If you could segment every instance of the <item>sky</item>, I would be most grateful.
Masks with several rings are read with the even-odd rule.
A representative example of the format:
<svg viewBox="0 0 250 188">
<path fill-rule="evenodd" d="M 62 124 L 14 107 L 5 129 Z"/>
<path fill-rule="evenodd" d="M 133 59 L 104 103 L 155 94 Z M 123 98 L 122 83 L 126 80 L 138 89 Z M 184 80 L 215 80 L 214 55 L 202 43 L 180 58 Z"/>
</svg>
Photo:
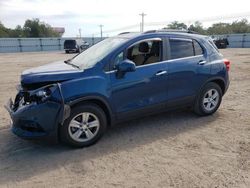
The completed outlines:
<svg viewBox="0 0 250 188">
<path fill-rule="evenodd" d="M 140 29 L 141 16 L 138 15 L 143 12 L 146 13 L 145 20 L 145 26 L 144 30 L 158 29 L 175 20 L 182 21 L 187 24 L 191 24 L 197 20 L 201 20 L 206 28 L 215 22 L 228 22 L 246 17 L 250 20 L 250 0 L 210 0 L 206 1 L 198 0 L 175 0 L 171 1 L 163 0 L 94 0 L 0 0 L 0 20 L 6 27 L 15 28 L 17 24 L 23 26 L 26 19 L 39 18 L 40 20 L 49 24 L 53 27 L 65 27 L 65 32 L 64 37 L 74 37 L 79 34 L 79 29 L 81 29 L 82 36 L 89 37 L 93 35 L 99 38 L 100 34 L 100 29 L 99 25 L 103 24 L 103 36 L 109 36 L 126 31 L 139 31 Z"/>
</svg>

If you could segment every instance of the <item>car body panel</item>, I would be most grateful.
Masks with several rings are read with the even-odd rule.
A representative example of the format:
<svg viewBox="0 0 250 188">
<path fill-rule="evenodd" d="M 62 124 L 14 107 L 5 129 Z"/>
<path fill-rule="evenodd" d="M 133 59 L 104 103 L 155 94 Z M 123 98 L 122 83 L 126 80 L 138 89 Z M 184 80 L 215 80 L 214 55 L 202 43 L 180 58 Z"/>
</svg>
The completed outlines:
<svg viewBox="0 0 250 188">
<path fill-rule="evenodd" d="M 19 136 L 24 137 L 37 137 L 49 135 L 53 135 L 57 138 L 58 126 L 62 126 L 64 120 L 68 117 L 73 106 L 83 102 L 96 101 L 105 107 L 105 112 L 110 118 L 110 124 L 115 124 L 118 122 L 131 119 L 140 116 L 144 116 L 149 113 L 159 112 L 175 106 L 181 106 L 192 105 L 197 95 L 205 84 L 211 81 L 220 80 L 225 84 L 225 93 L 229 84 L 229 77 L 222 56 L 212 45 L 207 42 L 207 37 L 192 34 L 174 33 L 160 33 L 131 34 L 116 36 L 129 39 L 120 45 L 92 67 L 82 70 L 67 64 L 63 62 L 59 62 L 24 71 L 21 77 L 21 83 L 22 87 L 19 92 L 33 93 L 40 89 L 43 91 L 39 84 L 44 87 L 49 84 L 55 84 L 56 88 L 46 102 L 32 104 L 14 109 L 13 104 L 8 104 L 7 107 L 13 121 L 13 132 Z M 122 51 L 126 56 L 126 50 L 131 44 L 151 38 L 161 38 L 163 42 L 163 50 L 161 62 L 136 67 L 135 71 L 125 73 L 123 77 L 117 77 L 117 71 L 114 67 L 113 58 Z M 203 55 L 171 60 L 170 55 L 168 38 L 173 37 L 192 39 L 196 40 L 206 49 Z M 23 120 L 40 125 L 43 131 L 42 135 L 38 132 L 26 131 L 20 128 Z M 156 74 L 163 71 L 167 72 L 159 76 Z M 199 64 L 200 61 L 204 61 L 204 64 Z"/>
<path fill-rule="evenodd" d="M 21 75 L 21 83 L 24 84 L 30 84 L 42 82 L 51 82 L 56 81 L 58 82 L 77 78 L 82 76 L 83 70 L 80 70 L 72 66 L 67 64 L 62 61 L 58 61 L 58 62 L 48 64 L 38 67 L 25 70 Z"/>
<path fill-rule="evenodd" d="M 160 63 L 152 64 L 138 67 L 135 72 L 128 73 L 122 78 L 117 78 L 117 71 L 112 71 L 110 74 L 112 92 L 111 96 L 115 111 L 119 119 L 119 117 L 123 118 L 122 116 L 127 113 L 132 114 L 141 109 L 146 108 L 160 104 L 163 106 L 167 101 L 167 74 L 157 76 L 157 73 L 167 71 L 167 65 L 164 61 Z"/>
<path fill-rule="evenodd" d="M 11 117 L 12 121 L 12 132 L 21 137 L 30 139 L 39 137 L 48 138 L 51 140 L 55 141 L 55 138 L 57 138 L 57 132 L 58 124 L 63 121 L 64 109 L 64 105 L 61 96 L 60 92 L 59 85 L 55 85 L 55 89 L 50 98 L 50 99 L 45 102 L 41 103 L 33 102 L 29 104 L 25 105 L 21 105 L 21 101 L 20 101 L 17 109 L 13 107 L 14 105 L 11 99 L 9 100 L 7 105 L 5 106 Z M 18 93 L 23 92 L 22 90 Z"/>
</svg>

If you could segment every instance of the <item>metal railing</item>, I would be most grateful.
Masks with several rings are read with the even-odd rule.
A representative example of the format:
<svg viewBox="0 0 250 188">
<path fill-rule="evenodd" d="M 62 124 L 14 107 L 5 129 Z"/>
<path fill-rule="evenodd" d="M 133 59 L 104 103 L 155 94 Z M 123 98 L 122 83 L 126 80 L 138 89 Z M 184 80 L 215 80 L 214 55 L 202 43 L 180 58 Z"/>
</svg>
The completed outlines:
<svg viewBox="0 0 250 188">
<path fill-rule="evenodd" d="M 73 39 L 71 38 L 0 38 L 0 53 L 19 52 L 25 52 L 46 51 L 58 51 L 63 50 L 63 45 L 65 40 L 69 39 Z M 227 38 L 229 43 L 228 48 L 250 48 L 250 33 L 245 33 L 243 34 L 238 34 L 216 35 L 213 36 L 217 37 L 223 37 Z M 91 45 L 92 45 L 102 40 L 100 39 L 102 38 L 96 38 L 91 37 L 87 38 L 83 38 L 83 40 L 87 42 Z"/>
<path fill-rule="evenodd" d="M 64 41 L 68 39 L 74 39 L 72 38 L 0 38 L 0 53 L 19 52 L 26 52 L 45 51 L 54 51 L 63 50 Z M 85 41 L 92 45 L 102 40 L 100 39 L 102 38 L 93 38 L 89 37 L 91 38 L 81 38 Z"/>
<path fill-rule="evenodd" d="M 219 35 L 213 35 L 214 37 L 218 37 L 227 38 L 227 39 L 229 43 L 228 48 L 250 48 L 250 33 L 246 33 L 242 34 L 235 34 Z"/>
</svg>

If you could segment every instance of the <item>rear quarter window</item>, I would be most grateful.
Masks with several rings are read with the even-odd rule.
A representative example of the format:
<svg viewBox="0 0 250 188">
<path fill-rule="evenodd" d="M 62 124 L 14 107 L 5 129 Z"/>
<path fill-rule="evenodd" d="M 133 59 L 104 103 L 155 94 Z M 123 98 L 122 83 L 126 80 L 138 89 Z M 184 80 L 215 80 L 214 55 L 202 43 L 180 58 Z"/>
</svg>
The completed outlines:
<svg viewBox="0 0 250 188">
<path fill-rule="evenodd" d="M 200 44 L 195 40 L 193 40 L 194 50 L 194 54 L 196 55 L 200 55 L 204 54 L 204 51 Z"/>
<path fill-rule="evenodd" d="M 209 38 L 208 41 L 211 47 L 217 51 L 218 53 L 219 51 L 215 44 L 211 38 Z"/>
</svg>

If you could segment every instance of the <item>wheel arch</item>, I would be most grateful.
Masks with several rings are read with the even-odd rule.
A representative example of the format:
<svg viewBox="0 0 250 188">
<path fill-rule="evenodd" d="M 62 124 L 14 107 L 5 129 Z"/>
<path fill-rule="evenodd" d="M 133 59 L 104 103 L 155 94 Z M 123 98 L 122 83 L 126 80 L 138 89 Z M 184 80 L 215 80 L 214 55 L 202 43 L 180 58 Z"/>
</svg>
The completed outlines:
<svg viewBox="0 0 250 188">
<path fill-rule="evenodd" d="M 214 79 L 216 80 L 212 80 L 209 82 L 213 82 L 219 85 L 222 91 L 222 94 L 226 93 L 225 92 L 225 82 L 221 79 Z"/>
<path fill-rule="evenodd" d="M 107 124 L 108 126 L 112 126 L 114 122 L 114 120 L 112 110 L 109 104 L 106 100 L 99 96 L 87 96 L 89 97 L 85 97 L 72 101 L 68 104 L 71 107 L 69 108 L 74 108 L 76 106 L 88 103 L 92 103 L 95 104 L 101 108 L 104 112 L 107 118 Z"/>
<path fill-rule="evenodd" d="M 207 84 L 211 82 L 216 83 L 221 88 L 223 96 L 226 90 L 226 84 L 223 78 L 219 77 L 214 77 L 209 79 L 200 87 L 199 92 L 200 93 L 203 87 Z"/>
</svg>

